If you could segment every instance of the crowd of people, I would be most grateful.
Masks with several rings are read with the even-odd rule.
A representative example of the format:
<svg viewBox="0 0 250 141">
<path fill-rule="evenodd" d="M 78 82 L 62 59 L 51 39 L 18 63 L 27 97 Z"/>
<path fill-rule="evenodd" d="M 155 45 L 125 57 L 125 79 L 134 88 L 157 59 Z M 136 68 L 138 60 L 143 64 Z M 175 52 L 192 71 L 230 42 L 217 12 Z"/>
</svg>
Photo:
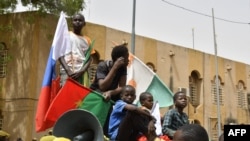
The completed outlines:
<svg viewBox="0 0 250 141">
<path fill-rule="evenodd" d="M 117 45 L 112 49 L 111 56 L 112 60 L 105 60 L 98 63 L 93 83 L 91 84 L 89 80 L 88 69 L 92 60 L 90 54 L 94 54 L 95 50 L 91 48 L 91 39 L 87 36 L 83 34 L 82 29 L 86 24 L 84 16 L 78 13 L 73 16 L 72 23 L 73 31 L 69 31 L 71 47 L 70 48 L 70 52 L 59 58 L 60 66 L 60 84 L 62 88 L 67 78 L 71 78 L 83 85 L 101 93 L 106 101 L 112 100 L 115 104 L 109 109 L 108 117 L 103 127 L 104 138 L 111 141 L 190 141 L 207 141 L 209 140 L 207 132 L 201 125 L 195 124 L 189 124 L 188 116 L 184 111 L 184 109 L 187 105 L 187 95 L 183 92 L 176 92 L 173 96 L 174 108 L 170 109 L 163 115 L 153 115 L 152 112 L 155 101 L 151 93 L 147 92 L 141 93 L 139 98 L 140 106 L 133 104 L 133 103 L 136 98 L 136 91 L 134 87 L 126 84 L 127 78 L 127 66 L 129 63 L 129 51 L 126 44 Z M 62 137 L 56 137 L 51 133 L 39 139 L 41 141 L 68 141 L 70 140 Z M 20 137 L 17 141 L 21 141 Z M 34 138 L 33 141 L 38 140 Z"/>
<path fill-rule="evenodd" d="M 94 49 L 90 48 L 91 43 L 91 39 L 82 33 L 82 30 L 86 23 L 83 15 L 78 13 L 79 14 L 74 15 L 72 20 L 73 30 L 70 34 L 71 45 L 69 53 L 59 58 L 60 66 L 60 75 L 62 88 L 67 78 L 71 78 L 83 85 L 101 93 L 106 101 L 112 100 L 115 104 L 109 109 L 108 117 L 103 127 L 103 131 L 105 138 L 111 141 L 191 141 L 209 141 L 206 130 L 201 125 L 195 124 L 189 124 L 188 116 L 184 111 L 184 109 L 187 105 L 187 95 L 183 92 L 176 92 L 173 96 L 174 108 L 168 110 L 163 116 L 159 115 L 156 116 L 152 114 L 152 108 L 155 101 L 151 93 L 147 92 L 140 93 L 140 106 L 133 104 L 133 103 L 136 98 L 136 91 L 134 87 L 126 84 L 127 66 L 129 62 L 129 51 L 126 44 L 117 45 L 112 49 L 111 56 L 112 60 L 106 60 L 102 61 L 98 64 L 93 83 L 90 84 L 87 71 L 92 59 L 88 58 L 88 54 L 96 53 Z M 52 134 L 47 136 L 42 137 L 39 141 L 67 141 L 70 139 L 54 137 Z"/>
<path fill-rule="evenodd" d="M 187 105 L 187 98 L 185 92 L 176 92 L 173 97 L 174 104 L 174 108 L 168 110 L 164 116 L 156 117 L 152 114 L 152 108 L 155 102 L 152 94 L 148 92 L 144 92 L 140 94 L 140 106 L 133 104 L 133 103 L 136 98 L 136 91 L 134 87 L 126 84 L 127 78 L 127 66 L 129 62 L 129 51 L 126 44 L 117 45 L 112 49 L 111 56 L 112 60 L 105 60 L 98 63 L 93 83 L 91 85 L 88 80 L 87 70 L 91 62 L 91 58 L 86 58 L 87 54 L 96 52 L 92 49 L 89 49 L 92 40 L 82 33 L 82 28 L 86 25 L 83 14 L 76 14 L 73 18 L 72 22 L 73 26 L 73 32 L 70 32 L 71 46 L 71 52 L 60 58 L 59 60 L 61 64 L 60 74 L 61 80 L 61 85 L 62 87 L 69 76 L 83 85 L 101 93 L 106 101 L 112 100 L 115 104 L 110 108 L 107 119 L 103 127 L 103 131 L 105 138 L 107 138 L 111 141 L 136 141 L 138 140 L 153 141 L 157 140 L 162 141 L 167 141 L 171 140 L 175 141 L 179 140 L 186 141 L 199 141 L 202 136 L 202 141 L 208 141 L 207 131 L 201 125 L 189 125 L 188 117 L 184 110 Z M 157 133 L 156 127 L 160 127 L 160 129 Z M 194 130 L 189 131 L 192 127 Z"/>
</svg>

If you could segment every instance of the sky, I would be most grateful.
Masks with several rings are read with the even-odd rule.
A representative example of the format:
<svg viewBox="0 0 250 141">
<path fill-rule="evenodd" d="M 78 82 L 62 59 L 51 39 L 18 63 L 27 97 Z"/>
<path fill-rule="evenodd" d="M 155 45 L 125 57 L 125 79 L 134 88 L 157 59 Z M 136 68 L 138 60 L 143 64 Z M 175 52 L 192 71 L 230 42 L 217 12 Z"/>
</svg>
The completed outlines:
<svg viewBox="0 0 250 141">
<path fill-rule="evenodd" d="M 190 48 L 214 55 L 217 49 L 217 56 L 236 61 L 248 64 L 250 65 L 250 16 L 250 0 L 136 0 L 135 9 L 135 34 L 142 36 L 173 44 L 182 46 L 186 48 Z M 112 28 L 130 33 L 132 33 L 133 0 L 86 0 L 86 7 L 83 13 L 87 22 L 103 25 Z"/>
</svg>

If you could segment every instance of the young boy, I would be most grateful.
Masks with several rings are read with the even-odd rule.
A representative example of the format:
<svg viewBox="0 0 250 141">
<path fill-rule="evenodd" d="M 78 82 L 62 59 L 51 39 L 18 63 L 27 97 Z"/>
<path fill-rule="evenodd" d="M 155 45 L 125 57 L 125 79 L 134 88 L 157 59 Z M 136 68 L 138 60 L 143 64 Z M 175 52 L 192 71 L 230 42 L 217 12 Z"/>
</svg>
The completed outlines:
<svg viewBox="0 0 250 141">
<path fill-rule="evenodd" d="M 94 80 L 90 87 L 92 89 L 101 93 L 102 93 L 105 98 L 105 100 L 110 100 L 110 99 L 115 102 L 120 99 L 120 95 L 122 88 L 126 85 L 127 71 L 127 67 L 129 60 L 128 61 L 129 52 L 127 46 L 124 44 L 120 45 L 118 45 L 113 48 L 111 54 L 112 60 L 107 60 L 103 61 L 98 64 Z M 109 122 L 107 119 L 104 125 L 103 130 L 105 136 L 108 137 L 108 128 Z M 108 114 L 108 120 L 111 113 L 112 109 L 112 106 Z"/>
<path fill-rule="evenodd" d="M 160 112 L 159 106 L 156 101 L 155 103 L 154 100 L 154 99 L 151 93 L 147 92 L 143 92 L 142 94 L 141 92 L 139 99 L 141 106 L 142 109 L 150 113 L 156 120 L 155 126 L 156 128 L 156 134 L 158 138 L 158 140 L 163 141 L 167 141 L 171 140 L 165 135 L 162 135 L 162 123 L 161 125 L 162 118 Z M 142 141 L 144 137 L 142 135 L 141 139 Z"/>
<path fill-rule="evenodd" d="M 60 84 L 62 87 L 65 83 L 68 77 L 69 77 L 77 81 L 81 84 L 87 87 L 91 86 L 89 85 L 90 82 L 88 77 L 87 70 L 90 65 L 91 61 L 91 58 L 87 60 L 86 55 L 88 51 L 92 53 L 96 52 L 93 50 L 89 50 L 89 47 L 91 43 L 91 42 L 90 38 L 82 34 L 82 29 L 85 25 L 86 24 L 85 19 L 83 15 L 79 13 L 78 13 L 74 15 L 72 21 L 73 29 L 74 30 L 69 32 L 70 42 L 70 47 L 66 50 L 69 50 L 69 53 L 59 58 L 60 64 Z"/>
<path fill-rule="evenodd" d="M 121 100 L 118 100 L 115 105 L 111 114 L 109 124 L 109 136 L 111 140 L 112 141 L 116 140 L 123 141 L 136 141 L 140 133 L 144 134 L 148 139 L 154 137 L 151 137 L 149 133 L 155 132 L 155 129 L 154 124 L 155 120 L 154 117 L 152 117 L 150 113 L 132 104 L 136 97 L 135 90 L 135 88 L 129 85 L 126 85 L 122 90 L 121 96 Z"/>
<path fill-rule="evenodd" d="M 163 134 L 168 136 L 168 137 L 172 139 L 174 134 L 178 128 L 179 128 L 184 125 L 189 124 L 188 118 L 187 114 L 183 112 L 184 109 L 187 105 L 187 98 L 185 93 L 180 91 L 180 92 L 175 93 L 174 97 L 173 98 L 175 107 L 174 108 L 169 110 L 164 116 L 162 130 Z"/>
<path fill-rule="evenodd" d="M 156 104 L 154 105 L 154 99 L 151 93 L 147 92 L 143 92 L 142 94 L 141 92 L 139 99 L 141 106 L 142 109 L 148 111 L 151 115 L 155 117 L 156 121 L 155 125 L 156 127 L 156 132 L 157 136 L 163 135 L 162 134 L 161 121 L 161 117 L 160 112 L 156 114 L 154 114 L 154 110 L 158 110 L 159 112 L 159 109 L 153 109 L 152 110 L 153 106 L 156 106 Z M 157 107 L 153 107 L 155 108 Z"/>
<path fill-rule="evenodd" d="M 207 132 L 201 125 L 195 124 L 188 124 L 184 125 L 178 129 L 175 133 L 172 141 L 209 141 L 208 133 Z"/>
<path fill-rule="evenodd" d="M 94 82 L 91 84 L 90 88 L 97 91 L 101 92 L 105 98 L 107 100 L 112 99 L 110 100 L 116 101 L 120 99 L 120 95 L 122 88 L 126 85 L 127 71 L 127 66 L 129 62 L 128 58 L 129 54 L 128 49 L 126 45 L 122 44 L 123 45 L 118 45 L 113 48 L 111 54 L 112 60 L 107 60 L 103 61 L 98 64 L 95 76 Z"/>
</svg>

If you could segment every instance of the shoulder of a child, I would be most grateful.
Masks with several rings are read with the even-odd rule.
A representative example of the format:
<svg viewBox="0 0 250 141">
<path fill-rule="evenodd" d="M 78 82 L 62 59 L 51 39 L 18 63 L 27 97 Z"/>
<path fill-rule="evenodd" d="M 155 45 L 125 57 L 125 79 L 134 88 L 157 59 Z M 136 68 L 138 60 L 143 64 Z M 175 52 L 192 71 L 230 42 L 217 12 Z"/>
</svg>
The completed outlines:
<svg viewBox="0 0 250 141">
<path fill-rule="evenodd" d="M 170 109 L 166 112 L 171 113 L 172 113 L 178 110 L 174 109 L 176 108 L 171 108 L 173 109 Z"/>
<path fill-rule="evenodd" d="M 101 61 L 98 63 L 98 67 L 99 67 L 103 68 L 108 69 L 107 62 L 109 60 L 103 60 L 105 61 Z"/>
<path fill-rule="evenodd" d="M 178 111 L 175 110 L 177 109 L 172 108 L 174 109 L 169 109 L 165 114 L 164 116 L 171 116 Z"/>
<path fill-rule="evenodd" d="M 140 108 L 145 111 L 149 112 L 150 114 L 151 110 L 144 106 L 141 106 Z"/>
</svg>

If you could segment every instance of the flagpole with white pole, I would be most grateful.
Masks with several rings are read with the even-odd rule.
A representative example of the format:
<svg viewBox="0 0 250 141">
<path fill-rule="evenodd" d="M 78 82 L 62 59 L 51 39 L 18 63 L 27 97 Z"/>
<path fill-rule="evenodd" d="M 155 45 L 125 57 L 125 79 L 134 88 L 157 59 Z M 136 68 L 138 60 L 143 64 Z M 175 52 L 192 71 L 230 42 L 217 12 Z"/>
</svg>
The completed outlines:
<svg viewBox="0 0 250 141">
<path fill-rule="evenodd" d="M 218 67 L 217 52 L 217 45 L 216 40 L 215 29 L 214 16 L 214 12 L 212 7 L 212 11 L 213 27 L 213 31 L 214 41 L 215 57 L 216 77 L 216 88 L 217 104 L 217 112 L 218 126 L 217 124 L 218 129 L 218 133 L 217 137 L 218 135 L 218 139 L 221 133 L 221 126 L 220 111 L 220 101 L 219 92 L 219 88 L 218 84 L 219 86 L 218 82 L 219 84 L 218 77 Z"/>
<path fill-rule="evenodd" d="M 136 0 L 133 0 L 133 8 L 132 23 L 132 29 L 131 44 L 131 50 L 132 54 L 136 55 L 135 54 L 135 18 L 136 4 Z"/>
</svg>

